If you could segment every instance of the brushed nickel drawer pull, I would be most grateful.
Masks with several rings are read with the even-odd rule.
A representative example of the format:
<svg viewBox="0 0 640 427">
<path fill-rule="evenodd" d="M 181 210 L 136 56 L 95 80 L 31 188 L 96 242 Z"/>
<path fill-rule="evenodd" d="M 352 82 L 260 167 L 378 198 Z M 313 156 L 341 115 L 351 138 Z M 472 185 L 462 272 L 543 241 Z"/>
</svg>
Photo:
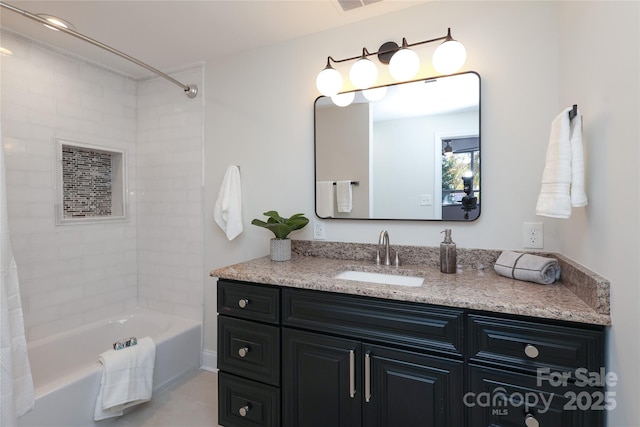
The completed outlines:
<svg viewBox="0 0 640 427">
<path fill-rule="evenodd" d="M 350 389 L 349 391 L 351 399 L 352 397 L 353 399 L 356 393 L 355 382 L 355 355 L 354 350 L 349 350 L 349 363 L 350 367 L 349 384 Z"/>
<path fill-rule="evenodd" d="M 243 358 L 246 357 L 250 350 L 250 347 L 246 346 L 244 347 L 239 349 L 238 352 L 239 356 Z"/>
<path fill-rule="evenodd" d="M 244 298 L 243 298 L 238 301 L 238 306 L 243 309 L 247 307 L 250 301 L 248 299 Z"/>
<path fill-rule="evenodd" d="M 245 417 L 246 417 L 250 409 L 249 405 L 244 405 L 246 406 L 241 407 L 238 412 L 240 416 Z"/>
<path fill-rule="evenodd" d="M 525 347 L 524 351 L 526 355 L 528 357 L 533 359 L 538 357 L 539 355 L 539 350 L 534 345 L 528 344 Z"/>
<path fill-rule="evenodd" d="M 525 426 L 528 427 L 539 427 L 539 423 L 537 419 L 531 414 L 527 414 L 525 420 Z"/>
<path fill-rule="evenodd" d="M 370 356 L 370 352 L 365 353 L 365 362 L 364 360 L 365 366 L 365 402 L 368 403 L 370 402 L 371 394 L 371 375 Z"/>
</svg>

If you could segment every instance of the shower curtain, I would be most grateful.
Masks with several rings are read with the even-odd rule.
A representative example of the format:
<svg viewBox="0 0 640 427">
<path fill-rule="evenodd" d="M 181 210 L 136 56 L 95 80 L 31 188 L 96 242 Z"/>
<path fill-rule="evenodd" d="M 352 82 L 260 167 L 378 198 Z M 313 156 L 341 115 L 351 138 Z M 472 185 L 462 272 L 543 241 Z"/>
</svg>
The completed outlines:
<svg viewBox="0 0 640 427">
<path fill-rule="evenodd" d="M 6 196 L 6 180 L 1 128 L 0 129 L 0 427 L 13 427 L 17 425 L 17 418 L 32 409 L 34 404 L 34 394 L 32 377 L 27 352 L 17 268 L 10 244 Z"/>
</svg>

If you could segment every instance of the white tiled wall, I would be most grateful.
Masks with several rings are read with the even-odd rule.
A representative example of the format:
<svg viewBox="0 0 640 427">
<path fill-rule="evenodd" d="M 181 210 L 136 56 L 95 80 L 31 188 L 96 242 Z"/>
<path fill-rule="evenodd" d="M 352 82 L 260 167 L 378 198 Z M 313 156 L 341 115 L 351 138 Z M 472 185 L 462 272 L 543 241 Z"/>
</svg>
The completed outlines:
<svg viewBox="0 0 640 427">
<path fill-rule="evenodd" d="M 2 45 L 12 51 L 14 55 L 1 57 L 1 83 L 2 141 L 6 156 L 7 194 L 12 244 L 19 272 L 27 338 L 34 339 L 116 313 L 136 304 L 137 287 L 136 206 L 135 193 L 130 196 L 131 218 L 126 222 L 104 224 L 56 226 L 54 217 L 55 137 L 59 137 L 127 150 L 130 188 L 136 188 L 136 153 L 135 140 L 136 118 L 136 82 L 94 66 L 48 50 L 19 37 L 2 33 Z"/>
<path fill-rule="evenodd" d="M 13 250 L 18 264 L 27 337 L 32 340 L 114 314 L 137 305 L 198 319 L 202 319 L 202 242 L 201 205 L 202 97 L 188 99 L 177 86 L 159 78 L 139 83 L 86 62 L 50 50 L 13 34 L 2 32 L 1 44 L 12 51 L 13 55 L 0 57 L 2 142 L 5 151 L 9 220 Z M 130 216 L 127 222 L 56 226 L 54 217 L 55 137 L 126 150 Z M 201 85 L 201 72 L 199 68 L 176 74 L 176 78 Z"/>
<path fill-rule="evenodd" d="M 185 84 L 195 83 L 201 92 L 195 99 L 188 98 L 178 87 L 158 78 L 138 83 L 138 232 L 139 304 L 144 307 L 202 321 L 203 313 L 203 287 L 202 266 L 203 240 L 202 217 L 202 165 L 203 129 L 202 104 L 203 100 L 202 69 L 198 68 L 171 75 Z"/>
</svg>

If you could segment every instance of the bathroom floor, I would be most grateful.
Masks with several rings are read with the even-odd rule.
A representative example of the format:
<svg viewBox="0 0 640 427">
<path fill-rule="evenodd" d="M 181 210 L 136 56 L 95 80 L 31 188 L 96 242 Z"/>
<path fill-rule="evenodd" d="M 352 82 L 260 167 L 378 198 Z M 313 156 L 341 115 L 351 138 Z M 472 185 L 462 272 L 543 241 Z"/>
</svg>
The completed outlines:
<svg viewBox="0 0 640 427">
<path fill-rule="evenodd" d="M 140 405 L 127 411 L 124 416 L 110 424 L 109 427 L 207 427 L 218 426 L 217 407 L 217 373 L 203 370 L 198 371 L 155 394 L 151 401 Z"/>
</svg>

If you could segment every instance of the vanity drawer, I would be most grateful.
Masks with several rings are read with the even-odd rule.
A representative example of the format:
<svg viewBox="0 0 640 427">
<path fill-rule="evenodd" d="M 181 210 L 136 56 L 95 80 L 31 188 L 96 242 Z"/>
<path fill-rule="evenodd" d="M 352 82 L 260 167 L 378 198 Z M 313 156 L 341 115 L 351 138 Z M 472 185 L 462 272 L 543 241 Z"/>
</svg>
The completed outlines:
<svg viewBox="0 0 640 427">
<path fill-rule="evenodd" d="M 570 384 L 563 386 L 538 385 L 536 378 L 530 375 L 506 372 L 500 370 L 470 365 L 469 370 L 469 381 L 470 391 L 464 395 L 463 401 L 469 412 L 469 427 L 504 427 L 527 426 L 554 427 L 602 427 L 604 423 L 604 413 L 608 407 L 615 404 L 614 398 L 608 396 L 604 390 L 585 386 L 581 387 Z"/>
<path fill-rule="evenodd" d="M 282 323 L 288 326 L 329 333 L 387 344 L 394 344 L 415 350 L 424 350 L 458 356 L 462 356 L 463 346 L 463 327 L 464 323 L 463 310 L 429 305 L 379 299 L 366 297 L 296 289 L 282 289 L 283 314 Z"/>
<path fill-rule="evenodd" d="M 278 386 L 280 381 L 280 327 L 272 326 L 218 315 L 218 329 L 219 369 L 230 373 Z"/>
<path fill-rule="evenodd" d="M 469 330 L 469 350 L 470 360 L 503 367 L 505 366 L 536 374 L 538 368 L 546 368 L 553 372 L 570 373 L 572 378 L 577 368 L 586 368 L 589 373 L 597 373 L 604 366 L 604 331 L 590 328 L 581 328 L 577 326 L 562 326 L 529 321 L 523 321 L 497 317 L 471 314 L 468 318 Z"/>
<path fill-rule="evenodd" d="M 280 390 L 277 388 L 231 375 L 224 372 L 218 372 L 218 412 L 219 424 L 228 427 L 280 427 Z"/>
<path fill-rule="evenodd" d="M 235 317 L 277 324 L 280 318 L 280 301 L 278 288 L 269 286 L 224 280 L 218 280 L 217 303 L 218 313 Z"/>
</svg>

